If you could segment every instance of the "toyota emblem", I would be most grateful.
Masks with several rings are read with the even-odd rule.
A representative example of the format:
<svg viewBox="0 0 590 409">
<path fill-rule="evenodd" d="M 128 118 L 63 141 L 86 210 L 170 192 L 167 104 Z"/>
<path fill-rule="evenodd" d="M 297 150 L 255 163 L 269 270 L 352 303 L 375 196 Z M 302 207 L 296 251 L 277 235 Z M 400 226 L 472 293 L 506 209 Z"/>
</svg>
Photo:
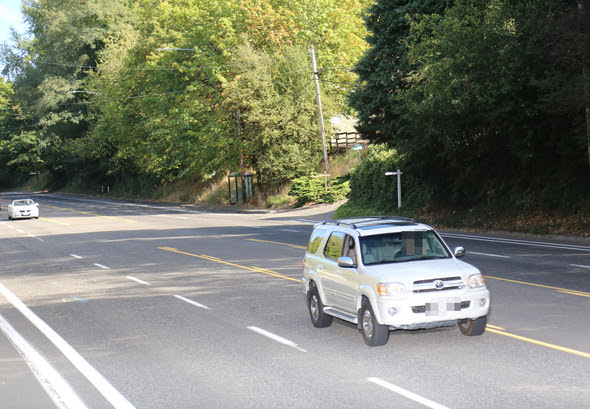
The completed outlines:
<svg viewBox="0 0 590 409">
<path fill-rule="evenodd" d="M 444 288 L 445 285 L 443 281 L 441 280 L 436 280 L 435 282 L 434 280 L 434 285 L 436 289 L 440 289 Z"/>
</svg>

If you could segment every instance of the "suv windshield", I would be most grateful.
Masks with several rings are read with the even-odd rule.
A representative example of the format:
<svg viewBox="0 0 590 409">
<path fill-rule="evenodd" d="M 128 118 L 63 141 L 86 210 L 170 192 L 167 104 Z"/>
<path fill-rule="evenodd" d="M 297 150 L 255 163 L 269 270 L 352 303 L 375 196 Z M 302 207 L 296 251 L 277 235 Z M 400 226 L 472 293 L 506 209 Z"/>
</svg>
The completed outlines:
<svg viewBox="0 0 590 409">
<path fill-rule="evenodd" d="M 367 265 L 385 263 L 422 260 L 437 258 L 451 258 L 450 254 L 437 235 L 431 230 L 426 231 L 407 231 L 360 237 L 361 251 L 363 264 Z"/>
</svg>

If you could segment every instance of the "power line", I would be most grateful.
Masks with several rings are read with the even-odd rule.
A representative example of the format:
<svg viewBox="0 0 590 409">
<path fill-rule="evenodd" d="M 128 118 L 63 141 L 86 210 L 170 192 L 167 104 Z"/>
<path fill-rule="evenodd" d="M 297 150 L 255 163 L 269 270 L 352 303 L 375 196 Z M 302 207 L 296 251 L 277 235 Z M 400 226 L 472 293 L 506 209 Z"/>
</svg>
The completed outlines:
<svg viewBox="0 0 590 409">
<path fill-rule="evenodd" d="M 112 67 L 96 66 L 84 65 L 64 64 L 60 63 L 40 62 L 35 62 L 35 64 L 39 64 L 57 66 L 90 70 L 105 71 L 162 71 L 197 70 L 215 68 L 222 68 L 227 67 L 238 66 L 241 64 L 228 64 L 212 65 L 202 66 L 180 67 L 148 68 L 143 67 L 137 68 L 121 67 L 123 68 Z"/>
</svg>

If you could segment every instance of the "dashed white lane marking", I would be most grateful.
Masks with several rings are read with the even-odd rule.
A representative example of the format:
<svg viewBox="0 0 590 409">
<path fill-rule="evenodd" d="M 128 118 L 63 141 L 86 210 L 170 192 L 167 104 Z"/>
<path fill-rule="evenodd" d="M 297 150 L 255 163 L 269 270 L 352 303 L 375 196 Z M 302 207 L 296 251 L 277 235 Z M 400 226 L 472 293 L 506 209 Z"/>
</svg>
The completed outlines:
<svg viewBox="0 0 590 409">
<path fill-rule="evenodd" d="M 590 269 L 590 266 L 585 265 L 571 264 L 570 265 L 570 266 L 579 267 L 583 268 Z"/>
<path fill-rule="evenodd" d="M 61 351 L 64 355 L 116 409 L 136 409 L 133 405 L 117 390 L 92 366 L 55 331 L 47 324 L 42 320 L 17 297 L 2 284 L 0 282 L 0 293 L 36 327 Z"/>
<path fill-rule="evenodd" d="M 179 295 L 174 295 L 174 297 L 181 300 L 198 307 L 201 308 L 209 310 L 211 310 L 212 309 L 204 305 L 189 299 Z"/>
<path fill-rule="evenodd" d="M 83 409 L 87 407 L 80 399 L 70 386 L 58 372 L 54 369 L 52 365 L 43 358 L 0 314 L 0 331 L 4 333 L 23 358 L 45 391 L 58 408 L 63 409 Z"/>
<path fill-rule="evenodd" d="M 101 264 L 97 263 L 94 263 L 92 264 L 103 269 L 110 269 L 110 268 Z"/>
<path fill-rule="evenodd" d="M 157 214 L 153 216 L 155 216 L 160 217 L 171 218 L 185 220 L 189 219 L 187 217 L 171 215 L 159 214 Z"/>
<path fill-rule="evenodd" d="M 316 224 L 320 222 L 321 221 L 308 219 L 300 218 L 296 218 L 298 219 L 293 219 L 289 221 L 294 222 L 300 223 L 302 222 L 308 224 Z"/>
<path fill-rule="evenodd" d="M 271 339 L 278 342 L 296 349 L 302 352 L 307 352 L 306 350 L 301 348 L 295 343 L 291 341 L 270 332 L 260 328 L 253 326 L 248 326 L 247 328 L 262 335 Z"/>
<path fill-rule="evenodd" d="M 44 240 L 38 237 L 31 234 L 28 234 L 28 236 L 36 239 L 42 242 L 44 241 Z"/>
<path fill-rule="evenodd" d="M 422 404 L 423 405 L 433 409 L 448 409 L 447 407 L 430 400 L 414 393 L 397 386 L 388 382 L 384 381 L 379 378 L 373 377 L 369 377 L 368 380 L 376 384 L 410 399 Z"/>
<path fill-rule="evenodd" d="M 279 229 L 282 231 L 289 232 L 293 232 L 297 233 L 301 232 L 299 230 L 285 229 Z"/>
<path fill-rule="evenodd" d="M 144 285 L 151 285 L 151 284 L 145 281 L 139 279 L 132 276 L 126 276 L 127 279 L 131 280 Z"/>
<path fill-rule="evenodd" d="M 82 257 L 78 255 L 74 254 L 70 254 L 70 256 L 71 256 L 78 259 L 82 259 Z"/>
<path fill-rule="evenodd" d="M 485 256 L 492 257 L 500 258 L 504 258 L 508 259 L 512 257 L 508 256 L 500 255 L 484 253 L 469 251 L 468 254 L 472 254 Z"/>
</svg>

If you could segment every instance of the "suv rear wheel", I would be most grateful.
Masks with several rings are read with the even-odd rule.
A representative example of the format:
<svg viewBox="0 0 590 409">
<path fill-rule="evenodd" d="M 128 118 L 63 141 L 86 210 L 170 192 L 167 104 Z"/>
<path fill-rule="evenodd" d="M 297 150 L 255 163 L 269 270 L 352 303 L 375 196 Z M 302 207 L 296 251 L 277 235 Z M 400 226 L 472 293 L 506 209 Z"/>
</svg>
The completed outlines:
<svg viewBox="0 0 590 409">
<path fill-rule="evenodd" d="M 487 316 L 483 316 L 476 319 L 475 320 L 471 319 L 466 320 L 458 323 L 459 328 L 462 334 L 468 336 L 474 336 L 481 335 L 485 332 L 487 321 Z"/>
<path fill-rule="evenodd" d="M 310 288 L 308 296 L 308 308 L 310 315 L 311 320 L 314 327 L 319 328 L 329 327 L 332 323 L 333 317 L 325 313 L 323 306 L 317 287 L 315 285 Z"/>
<path fill-rule="evenodd" d="M 384 345 L 387 343 L 389 336 L 389 329 L 387 326 L 379 324 L 376 319 L 370 303 L 368 299 L 364 299 L 361 308 L 361 312 L 360 316 L 361 320 L 361 330 L 365 343 L 370 346 L 379 346 Z"/>
</svg>

